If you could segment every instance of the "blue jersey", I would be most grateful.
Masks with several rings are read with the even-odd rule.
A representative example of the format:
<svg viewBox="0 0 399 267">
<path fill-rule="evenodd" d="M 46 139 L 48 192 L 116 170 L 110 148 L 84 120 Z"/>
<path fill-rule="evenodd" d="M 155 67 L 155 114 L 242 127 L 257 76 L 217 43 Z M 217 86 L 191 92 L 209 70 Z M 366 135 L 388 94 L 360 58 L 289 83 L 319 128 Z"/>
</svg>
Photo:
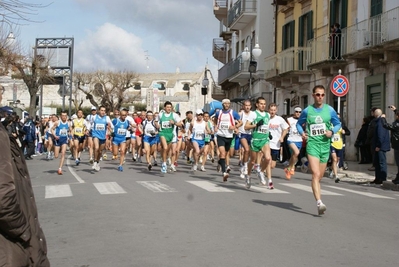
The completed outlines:
<svg viewBox="0 0 399 267">
<path fill-rule="evenodd" d="M 92 136 L 93 138 L 97 138 L 101 140 L 105 140 L 106 138 L 107 116 L 101 117 L 98 115 L 97 115 L 91 120 L 93 120 L 92 131 Z"/>
<path fill-rule="evenodd" d="M 117 141 L 122 141 L 126 140 L 126 133 L 129 126 L 129 122 L 126 120 L 122 122 L 119 118 L 115 118 L 112 122 L 112 123 L 114 126 L 114 140 Z"/>
<path fill-rule="evenodd" d="M 60 140 L 67 140 L 68 136 L 69 125 L 68 121 L 64 123 L 61 121 L 59 121 L 58 125 L 55 130 L 55 134 L 57 137 L 58 135 Z"/>
</svg>

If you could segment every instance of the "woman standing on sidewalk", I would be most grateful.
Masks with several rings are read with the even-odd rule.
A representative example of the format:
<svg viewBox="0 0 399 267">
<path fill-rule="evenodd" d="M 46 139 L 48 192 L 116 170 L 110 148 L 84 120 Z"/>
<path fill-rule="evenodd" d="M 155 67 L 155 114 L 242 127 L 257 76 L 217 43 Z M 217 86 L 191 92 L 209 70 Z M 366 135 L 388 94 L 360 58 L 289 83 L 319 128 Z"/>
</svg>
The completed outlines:
<svg viewBox="0 0 399 267">
<path fill-rule="evenodd" d="M 395 115 L 395 121 L 391 124 L 387 123 L 385 116 L 385 114 L 382 114 L 381 117 L 382 123 L 384 128 L 390 130 L 391 132 L 391 139 L 390 137 L 391 142 L 391 146 L 394 150 L 394 157 L 398 170 L 396 177 L 392 182 L 395 184 L 399 184 L 399 110 L 397 110 L 395 106 L 389 106 L 390 109 L 394 111 Z"/>
</svg>

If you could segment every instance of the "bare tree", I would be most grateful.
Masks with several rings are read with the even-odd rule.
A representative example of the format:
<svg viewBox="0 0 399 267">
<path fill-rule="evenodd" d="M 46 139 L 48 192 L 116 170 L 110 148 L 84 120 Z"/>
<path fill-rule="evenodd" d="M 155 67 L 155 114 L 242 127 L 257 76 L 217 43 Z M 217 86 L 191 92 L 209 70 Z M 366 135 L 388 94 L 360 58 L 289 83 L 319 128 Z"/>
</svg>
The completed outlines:
<svg viewBox="0 0 399 267">
<path fill-rule="evenodd" d="M 37 3 L 33 3 L 25 1 L 17 0 L 0 0 L 0 12 L 1 20 L 9 24 L 21 25 L 21 23 L 26 22 L 39 22 L 41 21 L 36 21 L 31 18 L 37 14 L 37 9 L 49 6 L 51 3 L 46 5 Z"/>
<path fill-rule="evenodd" d="M 130 71 L 113 72 L 109 71 L 97 71 L 94 73 L 87 73 L 75 72 L 74 79 L 77 84 L 78 89 L 86 94 L 86 99 L 88 99 L 92 105 L 97 107 L 101 105 L 106 107 L 107 112 L 116 109 L 120 109 L 122 105 L 132 102 L 141 96 L 138 94 L 127 94 L 126 91 L 134 86 L 135 82 L 137 82 L 139 77 L 137 73 Z M 86 86 L 89 85 L 89 88 Z"/>
</svg>

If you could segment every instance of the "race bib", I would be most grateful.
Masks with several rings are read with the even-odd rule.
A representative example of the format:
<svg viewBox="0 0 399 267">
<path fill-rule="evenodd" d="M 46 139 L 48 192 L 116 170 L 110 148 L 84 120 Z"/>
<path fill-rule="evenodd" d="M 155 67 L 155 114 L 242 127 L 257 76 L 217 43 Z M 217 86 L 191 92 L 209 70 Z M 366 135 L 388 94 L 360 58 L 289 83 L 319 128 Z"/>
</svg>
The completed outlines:
<svg viewBox="0 0 399 267">
<path fill-rule="evenodd" d="M 196 131 L 195 133 L 195 137 L 193 138 L 198 139 L 200 140 L 204 138 L 204 132 L 202 131 Z"/>
<path fill-rule="evenodd" d="M 68 132 L 68 130 L 66 129 L 61 129 L 59 132 L 60 136 L 67 136 Z"/>
<path fill-rule="evenodd" d="M 83 128 L 79 127 L 80 128 L 75 128 L 74 130 L 76 134 L 81 134 L 83 132 Z"/>
<path fill-rule="evenodd" d="M 221 130 L 228 130 L 229 128 L 229 123 L 227 122 L 221 122 L 220 127 Z"/>
<path fill-rule="evenodd" d="M 340 135 L 338 134 L 334 134 L 333 137 L 333 142 L 338 142 L 340 139 Z"/>
<path fill-rule="evenodd" d="M 326 131 L 326 127 L 325 123 L 321 123 L 319 124 L 311 124 L 310 127 L 310 136 L 319 136 L 324 135 Z"/>
<path fill-rule="evenodd" d="M 162 121 L 162 127 L 163 129 L 170 128 L 171 128 L 171 124 L 170 121 Z"/>
<path fill-rule="evenodd" d="M 118 135 L 126 135 L 126 129 L 119 128 L 117 132 Z"/>
<path fill-rule="evenodd" d="M 105 129 L 105 124 L 96 124 L 95 126 L 95 130 L 100 131 L 106 130 Z"/>
<path fill-rule="evenodd" d="M 258 132 L 262 133 L 263 134 L 267 134 L 269 130 L 269 127 L 267 125 L 263 125 L 258 128 Z"/>
</svg>

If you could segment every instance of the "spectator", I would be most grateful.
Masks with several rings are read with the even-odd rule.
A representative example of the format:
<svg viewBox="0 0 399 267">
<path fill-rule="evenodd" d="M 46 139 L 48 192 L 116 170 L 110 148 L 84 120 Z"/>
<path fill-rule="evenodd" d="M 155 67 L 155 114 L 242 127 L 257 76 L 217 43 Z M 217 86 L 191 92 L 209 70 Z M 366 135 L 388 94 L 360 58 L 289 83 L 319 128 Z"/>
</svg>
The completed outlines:
<svg viewBox="0 0 399 267">
<path fill-rule="evenodd" d="M 366 144 L 367 138 L 367 130 L 370 122 L 368 117 L 364 117 L 363 119 L 363 123 L 358 133 L 357 138 L 355 142 L 355 147 L 359 148 L 360 152 L 360 160 L 359 164 L 367 164 L 372 162 L 370 151 L 370 150 Z"/>
<path fill-rule="evenodd" d="M 397 111 L 395 106 L 390 106 L 390 109 L 394 111 L 395 113 L 395 121 L 391 124 L 387 123 L 386 119 L 385 118 L 385 114 L 382 114 L 381 118 L 383 127 L 391 131 L 391 147 L 393 148 L 394 152 L 394 157 L 396 165 L 397 165 L 398 171 L 394 180 L 391 181 L 395 184 L 399 184 L 399 111 L 398 109 Z"/>
<path fill-rule="evenodd" d="M 26 122 L 23 127 L 23 132 L 24 130 L 25 134 L 23 141 L 23 146 L 26 150 L 25 159 L 28 160 L 33 159 L 32 157 L 35 153 L 36 130 L 36 129 L 35 125 L 31 117 L 28 118 L 26 118 Z"/>
<path fill-rule="evenodd" d="M 47 256 L 46 240 L 39 223 L 38 218 L 34 195 L 27 167 L 21 150 L 14 137 L 9 135 L 1 122 L 0 125 L 0 146 L 4 153 L 0 153 L 0 194 L 0 266 L 36 266 L 45 267 L 50 266 Z M 2 95 L 0 92 L 0 103 L 2 99 Z"/>
<path fill-rule="evenodd" d="M 341 56 L 341 33 L 340 25 L 339 23 L 335 23 L 334 26 L 334 31 L 332 37 L 333 38 L 332 47 L 333 52 L 332 56 L 332 60 L 338 60 L 342 59 Z"/>
<path fill-rule="evenodd" d="M 377 109 L 374 111 L 375 121 L 375 130 L 372 144 L 372 148 L 374 152 L 375 179 L 375 180 L 370 183 L 375 184 L 382 184 L 386 179 L 387 175 L 387 171 L 386 152 L 390 150 L 389 131 L 383 127 L 381 115 L 382 115 L 381 109 Z"/>
<path fill-rule="evenodd" d="M 370 152 L 371 155 L 372 165 L 368 170 L 370 171 L 374 171 L 375 170 L 374 159 L 375 153 L 372 148 L 372 145 L 375 133 L 375 129 L 376 119 L 374 115 L 374 113 L 377 108 L 378 107 L 374 107 L 369 111 L 371 111 L 370 122 L 368 127 L 367 134 L 366 144 L 367 148 Z"/>
</svg>

